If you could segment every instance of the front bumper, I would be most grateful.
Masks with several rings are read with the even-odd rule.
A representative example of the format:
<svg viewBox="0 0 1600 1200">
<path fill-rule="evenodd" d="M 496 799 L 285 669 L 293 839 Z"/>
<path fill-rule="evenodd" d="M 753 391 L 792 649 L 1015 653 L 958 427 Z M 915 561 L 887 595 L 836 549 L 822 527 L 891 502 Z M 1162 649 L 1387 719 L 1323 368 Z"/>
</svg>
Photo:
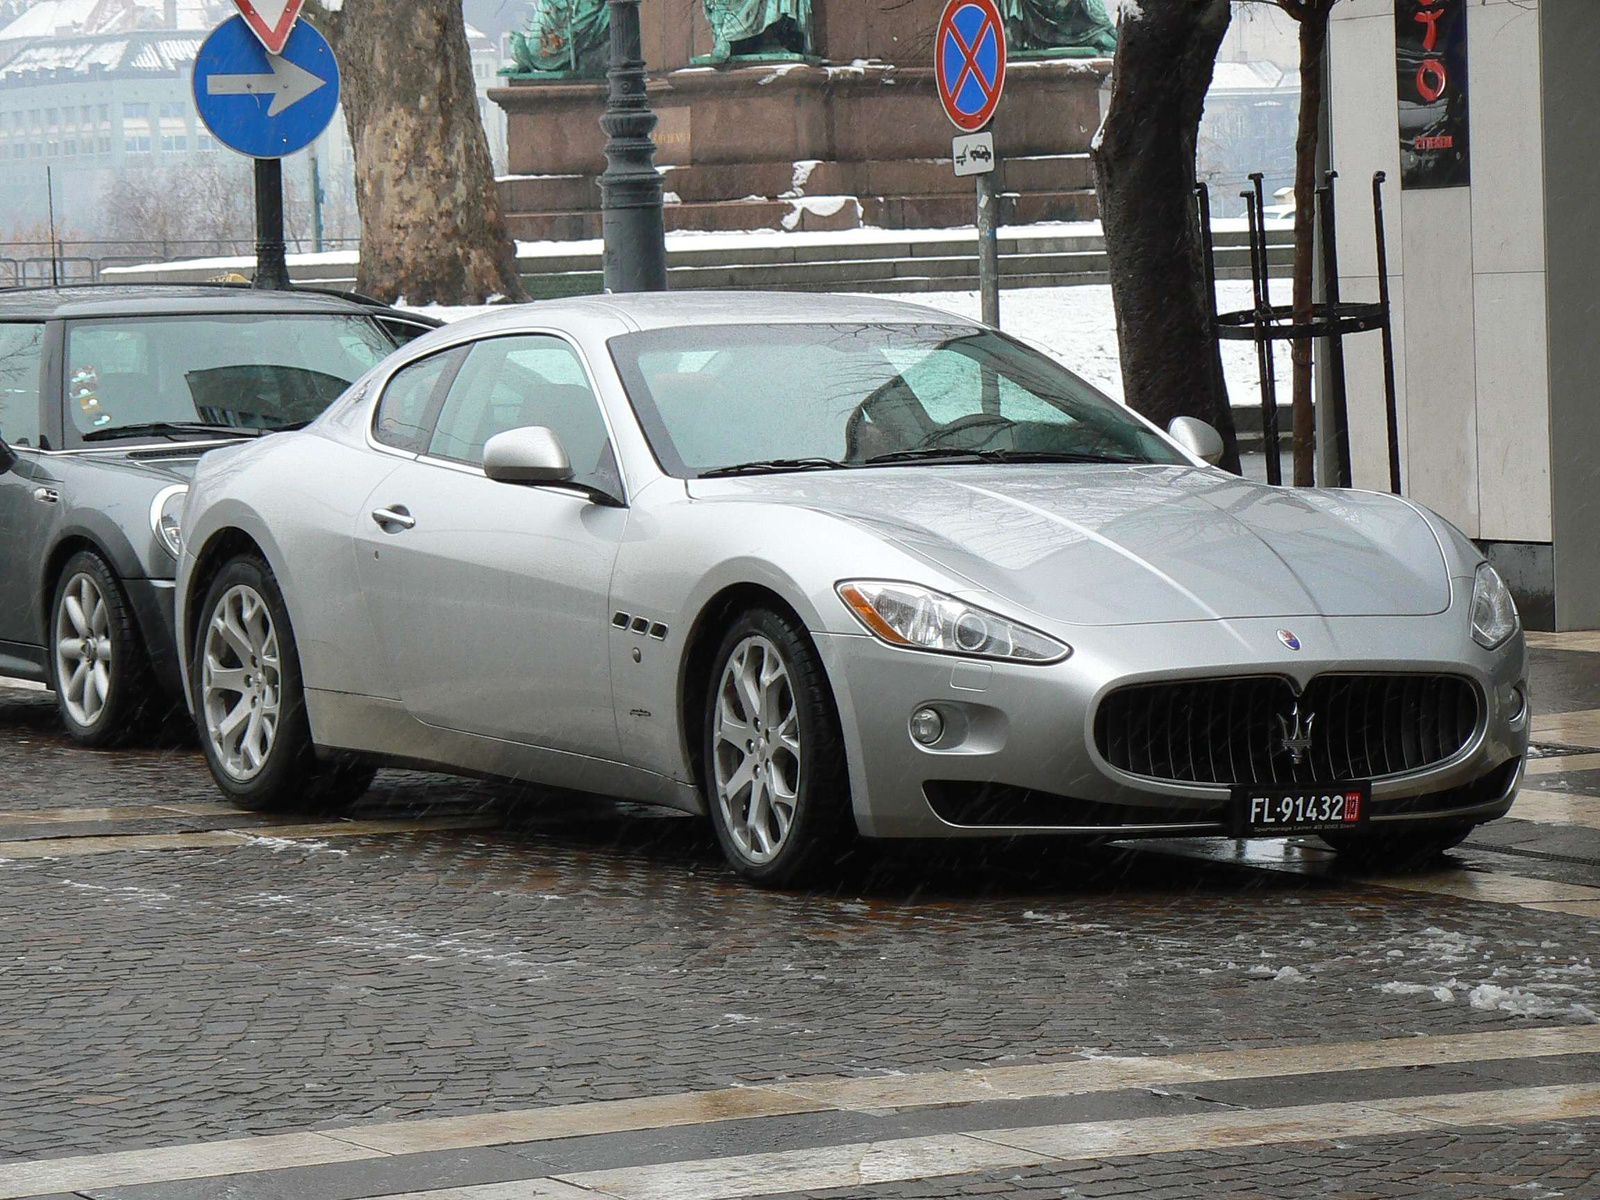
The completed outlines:
<svg viewBox="0 0 1600 1200">
<path fill-rule="evenodd" d="M 1100 698 L 1117 687 L 1143 682 L 1257 674 L 1287 676 L 1301 690 L 1315 676 L 1332 672 L 1422 672 L 1459 674 L 1476 682 L 1485 704 L 1478 734 L 1456 758 L 1412 775 L 1374 781 L 1370 817 L 1376 823 L 1478 824 L 1506 814 L 1518 788 L 1529 735 L 1526 650 L 1520 635 L 1494 653 L 1471 642 L 1462 614 L 1453 610 L 1436 618 L 1294 618 L 1303 651 L 1289 651 L 1277 636 L 1283 621 L 1267 619 L 1083 628 L 1067 661 L 1049 666 L 975 662 L 889 647 L 867 635 L 815 634 L 841 713 L 858 827 L 869 838 L 1002 837 L 1049 834 L 1110 838 L 1229 835 L 1229 788 L 1164 782 L 1127 774 L 1106 762 L 1094 745 L 1093 720 Z M 1009 823 L 964 821 L 948 797 L 979 791 L 1027 797 L 1027 804 L 991 807 Z M 960 736 L 932 750 L 916 744 L 907 729 L 911 713 L 926 705 L 938 709 Z"/>
</svg>

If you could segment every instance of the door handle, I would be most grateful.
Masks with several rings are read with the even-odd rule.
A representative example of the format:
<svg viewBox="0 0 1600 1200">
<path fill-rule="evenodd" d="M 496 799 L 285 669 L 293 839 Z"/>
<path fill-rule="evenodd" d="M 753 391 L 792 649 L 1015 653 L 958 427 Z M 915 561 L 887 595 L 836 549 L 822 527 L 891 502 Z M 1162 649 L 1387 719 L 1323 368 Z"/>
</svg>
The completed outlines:
<svg viewBox="0 0 1600 1200">
<path fill-rule="evenodd" d="M 391 508 L 382 508 L 374 510 L 371 514 L 373 520 L 388 533 L 398 530 L 408 530 L 415 527 L 416 521 L 403 506 L 395 506 Z"/>
<path fill-rule="evenodd" d="M 33 498 L 40 503 L 53 504 L 59 503 L 60 495 L 57 490 L 48 488 L 41 487 L 35 489 L 33 493 Z"/>
</svg>

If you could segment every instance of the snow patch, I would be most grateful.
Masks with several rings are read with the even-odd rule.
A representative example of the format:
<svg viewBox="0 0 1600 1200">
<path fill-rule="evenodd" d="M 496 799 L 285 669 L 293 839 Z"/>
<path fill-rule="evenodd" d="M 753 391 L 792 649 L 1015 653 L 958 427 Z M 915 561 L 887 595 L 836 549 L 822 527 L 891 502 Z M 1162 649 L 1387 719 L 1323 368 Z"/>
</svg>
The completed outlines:
<svg viewBox="0 0 1600 1200">
<path fill-rule="evenodd" d="M 1576 1002 L 1565 1004 L 1519 987 L 1508 988 L 1490 983 L 1484 983 L 1472 988 L 1467 997 L 1472 1008 L 1482 1011 L 1498 1011 L 1525 1017 L 1563 1015 L 1600 1024 L 1600 1014 L 1590 1007 Z"/>
</svg>

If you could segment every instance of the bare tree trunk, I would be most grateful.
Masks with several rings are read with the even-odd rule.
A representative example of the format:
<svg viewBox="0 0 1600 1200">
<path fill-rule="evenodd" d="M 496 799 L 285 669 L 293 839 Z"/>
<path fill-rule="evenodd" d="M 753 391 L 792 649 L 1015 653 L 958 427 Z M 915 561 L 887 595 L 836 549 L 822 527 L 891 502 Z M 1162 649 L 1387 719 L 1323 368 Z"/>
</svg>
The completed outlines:
<svg viewBox="0 0 1600 1200">
<path fill-rule="evenodd" d="M 518 301 L 526 297 L 500 205 L 488 143 L 477 104 L 461 0 L 345 0 L 341 10 L 311 13 L 334 46 L 343 72 L 343 104 L 355 161 L 357 206 L 361 221 L 360 289 L 388 300 L 450 304 L 482 303 L 497 295 Z"/>
<path fill-rule="evenodd" d="M 1237 440 L 1217 346 L 1211 327 L 1212 298 L 1207 295 L 1203 242 L 1194 193 L 1199 126 L 1219 47 L 1231 21 L 1230 0 L 1146 0 L 1121 21 L 1109 112 L 1093 152 L 1117 321 L 1126 398 L 1131 407 L 1163 426 L 1179 414 L 1210 421 L 1224 437 L 1226 469 L 1240 471 Z"/>
<path fill-rule="evenodd" d="M 1308 8 L 1299 16 L 1301 97 L 1297 145 L 1294 286 L 1293 306 L 1295 324 L 1307 323 L 1313 318 L 1315 255 L 1316 169 L 1323 96 L 1323 64 L 1328 35 L 1329 7 Z M 1313 342 L 1307 338 L 1293 342 L 1293 441 L 1294 485 L 1308 487 L 1315 485 L 1316 436 L 1313 397 Z"/>
</svg>

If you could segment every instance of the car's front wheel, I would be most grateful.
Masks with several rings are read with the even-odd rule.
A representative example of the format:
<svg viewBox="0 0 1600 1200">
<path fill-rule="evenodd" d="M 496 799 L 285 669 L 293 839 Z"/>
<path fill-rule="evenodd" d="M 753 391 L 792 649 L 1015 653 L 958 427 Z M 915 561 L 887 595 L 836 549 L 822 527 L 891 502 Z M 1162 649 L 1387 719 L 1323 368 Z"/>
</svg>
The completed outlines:
<svg viewBox="0 0 1600 1200">
<path fill-rule="evenodd" d="M 191 666 L 200 738 L 213 776 L 220 789 L 239 806 L 254 810 L 274 810 L 313 805 L 325 807 L 351 802 L 367 790 L 374 775 L 370 769 L 318 760 L 308 721 L 296 645 L 283 597 L 269 566 L 256 556 L 242 556 L 227 563 L 214 579 L 202 607 Z"/>
<path fill-rule="evenodd" d="M 1378 830 L 1360 835 L 1325 834 L 1321 837 L 1338 855 L 1341 864 L 1365 870 L 1414 870 L 1429 865 L 1465 840 L 1471 832 L 1472 826 L 1450 826 L 1442 828 L 1404 829 L 1389 831 Z"/>
<path fill-rule="evenodd" d="M 843 857 L 854 834 L 846 759 L 837 713 L 821 662 L 803 627 L 789 616 L 769 609 L 755 609 L 739 617 L 727 632 L 715 658 L 705 715 L 704 765 L 705 787 L 713 825 L 724 855 L 738 873 L 757 884 L 778 887 L 795 884 Z"/>
<path fill-rule="evenodd" d="M 145 731 L 157 706 L 158 687 L 129 601 L 108 564 L 97 553 L 82 550 L 68 561 L 58 581 L 52 608 L 50 666 L 59 711 L 68 734 L 80 744 L 94 749 L 120 746 Z"/>
</svg>

